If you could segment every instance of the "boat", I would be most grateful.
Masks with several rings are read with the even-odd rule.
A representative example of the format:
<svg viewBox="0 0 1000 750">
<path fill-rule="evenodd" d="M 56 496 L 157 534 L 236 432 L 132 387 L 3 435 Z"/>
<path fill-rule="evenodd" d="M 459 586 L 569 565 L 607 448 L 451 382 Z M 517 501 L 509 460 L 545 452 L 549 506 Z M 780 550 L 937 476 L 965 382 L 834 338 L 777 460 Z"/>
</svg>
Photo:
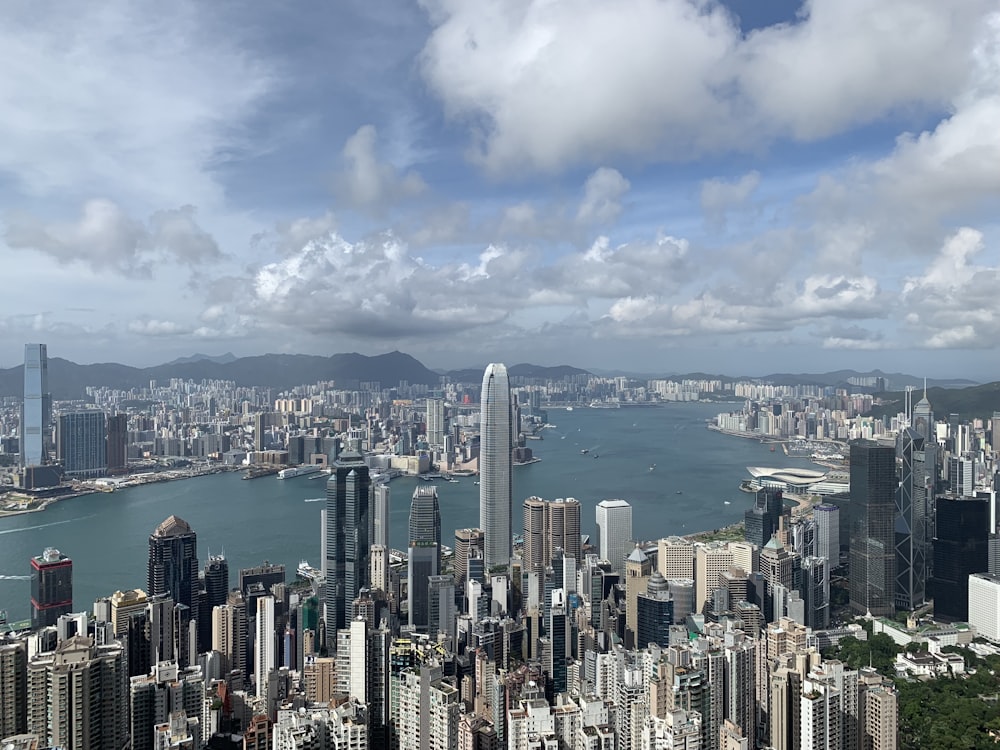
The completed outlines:
<svg viewBox="0 0 1000 750">
<path fill-rule="evenodd" d="M 581 449 L 580 453 L 583 455 L 585 455 L 589 453 L 589 449 Z"/>
<path fill-rule="evenodd" d="M 566 411 L 573 411 L 573 407 L 571 406 L 567 406 L 566 409 Z"/>
<path fill-rule="evenodd" d="M 649 466 L 649 471 L 651 472 L 655 470 L 656 466 L 656 464 L 654 463 Z"/>
<path fill-rule="evenodd" d="M 678 490 L 674 493 L 677 495 L 681 495 L 684 493 L 680 490 Z"/>
<path fill-rule="evenodd" d="M 731 503 L 731 502 L 727 500 L 723 502 L 726 505 L 730 505 Z"/>
<path fill-rule="evenodd" d="M 280 470 L 277 474 L 277 478 L 281 480 L 289 479 L 309 474 L 314 474 L 322 471 L 324 467 L 320 465 L 307 465 L 287 468 Z"/>
<path fill-rule="evenodd" d="M 770 452 L 775 452 L 776 448 L 773 446 L 770 447 Z"/>
<path fill-rule="evenodd" d="M 599 454 L 594 454 L 593 457 L 594 459 L 598 459 L 599 458 Z"/>
</svg>

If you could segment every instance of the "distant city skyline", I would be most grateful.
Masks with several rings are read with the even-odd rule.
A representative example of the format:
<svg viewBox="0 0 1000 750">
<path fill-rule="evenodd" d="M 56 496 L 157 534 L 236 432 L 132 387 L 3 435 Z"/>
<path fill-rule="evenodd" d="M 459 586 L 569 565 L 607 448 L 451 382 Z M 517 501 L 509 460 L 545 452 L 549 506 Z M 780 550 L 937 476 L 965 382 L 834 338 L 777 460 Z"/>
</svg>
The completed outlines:
<svg viewBox="0 0 1000 750">
<path fill-rule="evenodd" d="M 611 13 L 605 3 L 529 0 L 519 3 L 348 0 L 288 12 L 268 5 L 176 3 L 162 9 L 65 4 L 3 14 L 0 43 L 29 75 L 11 76 L 2 95 L 19 116 L 0 123 L 0 249 L 6 262 L 0 328 L 8 341 L 46 341 L 52 354 L 78 362 L 121 361 L 143 367 L 201 351 L 238 354 L 408 351 L 434 367 L 463 367 L 493 361 L 616 367 L 637 372 L 746 372 L 889 368 L 936 376 L 991 380 L 1000 338 L 1000 218 L 1000 136 L 1000 15 L 994 2 L 717 2 L 623 0 Z M 18 364 L 20 352 L 0 352 L 0 366 Z"/>
</svg>

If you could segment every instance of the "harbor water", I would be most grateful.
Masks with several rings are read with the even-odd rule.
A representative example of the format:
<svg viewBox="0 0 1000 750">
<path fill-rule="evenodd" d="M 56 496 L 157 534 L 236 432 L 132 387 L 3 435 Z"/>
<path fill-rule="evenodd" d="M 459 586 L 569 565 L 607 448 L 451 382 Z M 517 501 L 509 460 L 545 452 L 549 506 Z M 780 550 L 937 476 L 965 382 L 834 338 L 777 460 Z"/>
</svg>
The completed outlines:
<svg viewBox="0 0 1000 750">
<path fill-rule="evenodd" d="M 174 513 L 187 521 L 198 535 L 199 559 L 224 552 L 235 584 L 239 568 L 260 564 L 264 560 L 285 564 L 290 578 L 302 558 L 319 568 L 320 516 L 326 481 L 305 476 L 284 480 L 271 476 L 243 482 L 239 473 L 224 473 L 85 496 L 55 503 L 42 512 L 0 519 L 0 609 L 7 609 L 10 621 L 27 620 L 30 613 L 29 560 L 47 547 L 56 547 L 74 560 L 74 610 L 90 610 L 93 601 L 118 589 L 146 588 L 146 565 L 149 533 L 166 517 Z M 521 501 L 532 494 L 543 498 L 574 497 L 582 503 L 582 531 L 594 535 L 595 505 L 604 498 L 622 498 L 632 504 L 634 536 L 646 539 L 713 529 L 741 520 L 752 498 L 738 489 L 748 466 L 812 466 L 808 459 L 788 457 L 757 441 L 728 436 L 706 429 L 706 421 L 728 405 L 692 403 L 645 408 L 551 410 L 548 419 L 555 426 L 541 431 L 542 439 L 527 442 L 540 461 L 514 469 L 514 527 L 519 532 L 522 518 Z M 444 543 L 450 545 L 454 529 L 479 525 L 478 478 L 461 476 L 457 482 L 438 481 Z M 405 549 L 410 497 L 421 479 L 402 477 L 391 481 L 391 547 Z"/>
</svg>

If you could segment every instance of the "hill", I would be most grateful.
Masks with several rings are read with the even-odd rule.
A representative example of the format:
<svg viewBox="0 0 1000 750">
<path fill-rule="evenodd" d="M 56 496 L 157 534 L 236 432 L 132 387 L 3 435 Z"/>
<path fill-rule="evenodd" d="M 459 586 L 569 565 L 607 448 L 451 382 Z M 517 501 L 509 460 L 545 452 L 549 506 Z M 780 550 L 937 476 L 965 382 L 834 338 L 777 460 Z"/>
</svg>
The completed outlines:
<svg viewBox="0 0 1000 750">
<path fill-rule="evenodd" d="M 937 420 L 947 419 L 949 414 L 958 414 L 961 420 L 970 420 L 976 418 L 988 419 L 996 412 L 1000 411 L 1000 381 L 960 389 L 928 388 L 927 397 Z M 875 416 L 893 415 L 904 411 L 905 399 L 905 392 L 883 393 L 880 404 L 871 412 Z M 913 391 L 914 404 L 922 395 L 922 391 Z"/>
</svg>

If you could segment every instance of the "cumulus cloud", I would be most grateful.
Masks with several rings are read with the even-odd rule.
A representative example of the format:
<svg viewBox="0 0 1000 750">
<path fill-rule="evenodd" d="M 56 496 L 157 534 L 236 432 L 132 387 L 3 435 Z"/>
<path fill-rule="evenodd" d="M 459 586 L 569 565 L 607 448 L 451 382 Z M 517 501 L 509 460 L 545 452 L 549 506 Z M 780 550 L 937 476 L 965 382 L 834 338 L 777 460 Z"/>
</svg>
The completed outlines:
<svg viewBox="0 0 1000 750">
<path fill-rule="evenodd" d="M 380 212 L 396 201 L 418 195 L 426 190 L 427 186 L 421 177 L 415 172 L 400 173 L 393 165 L 379 158 L 376 149 L 378 137 L 376 128 L 372 125 L 363 125 L 346 141 L 342 154 L 346 168 L 335 177 L 335 186 L 339 196 L 355 207 L 373 211 Z"/>
<path fill-rule="evenodd" d="M 1000 345 L 1000 303 L 996 291 L 1000 286 L 1000 267 L 979 265 L 974 261 L 986 249 L 982 232 L 969 228 L 961 228 L 943 244 L 938 254 L 924 269 L 921 275 L 907 278 L 902 289 L 902 301 L 907 311 L 905 322 L 918 337 L 914 344 L 924 344 L 931 348 L 988 348 Z"/>
<path fill-rule="evenodd" d="M 621 198 L 629 191 L 630 184 L 617 169 L 602 167 L 593 172 L 588 178 L 584 187 L 584 196 L 577 212 L 577 220 L 587 224 L 595 223 L 602 224 L 610 222 L 617 218 L 621 210 Z"/>
<path fill-rule="evenodd" d="M 126 329 L 131 333 L 146 336 L 152 336 L 156 337 L 165 336 L 173 336 L 184 333 L 188 333 L 191 330 L 173 321 L 147 318 L 143 319 L 130 321 Z"/>
<path fill-rule="evenodd" d="M 421 70 L 449 115 L 469 124 L 472 158 L 496 173 L 528 167 L 553 172 L 577 162 L 591 163 L 614 156 L 655 155 L 664 160 L 687 159 L 712 151 L 754 149 L 784 135 L 806 141 L 824 138 L 906 107 L 935 111 L 948 104 L 969 78 L 969 50 L 975 47 L 991 4 L 986 0 L 950 4 L 929 0 L 895 0 L 874 4 L 859 0 L 815 0 L 805 5 L 800 19 L 742 36 L 736 19 L 720 4 L 694 0 L 629 0 L 611 5 L 594 0 L 422 0 L 435 28 L 422 53 Z"/>
<path fill-rule="evenodd" d="M 222 254 L 216 242 L 195 220 L 196 210 L 191 206 L 156 212 L 147 223 L 134 220 L 116 203 L 105 199 L 93 199 L 83 205 L 79 219 L 74 222 L 45 222 L 34 216 L 14 215 L 8 222 L 4 238 L 9 247 L 22 250 L 34 250 L 49 256 L 64 264 L 81 263 L 99 271 L 114 271 L 130 277 L 149 277 L 157 260 L 166 259 L 189 266 L 221 259 Z"/>
</svg>

